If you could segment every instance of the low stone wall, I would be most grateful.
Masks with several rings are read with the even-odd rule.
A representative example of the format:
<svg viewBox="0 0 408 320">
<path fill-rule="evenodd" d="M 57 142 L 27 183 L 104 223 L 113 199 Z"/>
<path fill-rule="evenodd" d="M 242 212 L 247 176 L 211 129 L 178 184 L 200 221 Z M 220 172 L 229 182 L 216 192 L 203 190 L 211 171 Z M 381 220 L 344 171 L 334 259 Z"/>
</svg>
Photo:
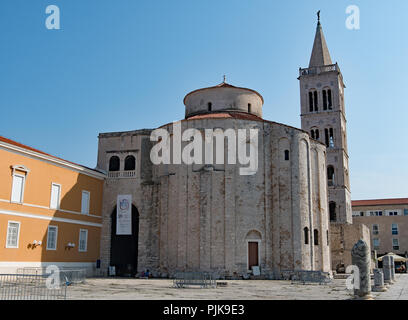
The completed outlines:
<svg viewBox="0 0 408 320">
<path fill-rule="evenodd" d="M 337 271 L 340 273 L 338 269 L 338 265 L 344 265 L 344 270 L 348 266 L 352 264 L 351 257 L 351 251 L 354 245 L 358 240 L 363 239 L 368 245 L 371 253 L 371 240 L 370 229 L 365 225 L 360 223 L 358 224 L 341 224 L 331 223 L 330 228 L 330 241 L 332 261 L 332 267 L 333 271 Z M 374 267 L 374 263 L 372 263 L 371 270 L 372 271 Z"/>
</svg>

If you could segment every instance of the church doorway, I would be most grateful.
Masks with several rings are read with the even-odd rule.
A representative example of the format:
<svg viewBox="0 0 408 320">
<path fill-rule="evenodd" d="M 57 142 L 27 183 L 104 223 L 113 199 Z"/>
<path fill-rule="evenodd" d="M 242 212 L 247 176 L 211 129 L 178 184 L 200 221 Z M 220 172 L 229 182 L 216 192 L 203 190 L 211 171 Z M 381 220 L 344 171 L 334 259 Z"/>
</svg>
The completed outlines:
<svg viewBox="0 0 408 320">
<path fill-rule="evenodd" d="M 139 214 L 137 208 L 132 204 L 132 231 L 131 235 L 117 235 L 116 232 L 117 210 L 116 205 L 111 215 L 111 242 L 110 265 L 115 267 L 115 274 L 118 276 L 127 277 L 131 277 L 135 276 L 137 272 L 138 250 L 139 222 Z"/>
<path fill-rule="evenodd" d="M 248 270 L 252 270 L 252 267 L 257 266 L 259 266 L 259 243 L 256 241 L 248 241 Z"/>
</svg>

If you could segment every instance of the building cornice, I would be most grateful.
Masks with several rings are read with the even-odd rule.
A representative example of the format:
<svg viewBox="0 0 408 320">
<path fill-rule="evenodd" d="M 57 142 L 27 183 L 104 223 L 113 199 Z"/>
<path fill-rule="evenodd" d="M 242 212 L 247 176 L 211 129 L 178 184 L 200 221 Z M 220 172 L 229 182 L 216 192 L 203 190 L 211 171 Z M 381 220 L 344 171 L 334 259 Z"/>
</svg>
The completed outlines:
<svg viewBox="0 0 408 320">
<path fill-rule="evenodd" d="M 75 164 L 65 160 L 57 158 L 44 154 L 30 150 L 17 146 L 1 141 L 0 142 L 0 149 L 9 150 L 23 155 L 32 157 L 36 159 L 54 164 L 77 172 L 82 174 L 87 175 L 100 180 L 105 180 L 106 175 L 98 171 L 90 169 L 80 165 Z"/>
</svg>

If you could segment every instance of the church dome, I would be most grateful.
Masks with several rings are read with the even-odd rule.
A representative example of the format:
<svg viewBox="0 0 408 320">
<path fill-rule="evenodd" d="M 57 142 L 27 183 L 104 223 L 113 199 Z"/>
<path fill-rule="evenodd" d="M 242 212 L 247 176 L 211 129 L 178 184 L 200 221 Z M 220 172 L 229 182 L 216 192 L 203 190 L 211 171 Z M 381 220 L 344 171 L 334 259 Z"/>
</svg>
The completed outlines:
<svg viewBox="0 0 408 320">
<path fill-rule="evenodd" d="M 257 92 L 252 89 L 237 87 L 224 82 L 216 86 L 196 90 L 189 93 L 185 96 L 184 101 L 186 108 L 185 118 L 188 118 L 196 115 L 223 112 L 245 112 L 262 118 L 263 97 Z"/>
</svg>

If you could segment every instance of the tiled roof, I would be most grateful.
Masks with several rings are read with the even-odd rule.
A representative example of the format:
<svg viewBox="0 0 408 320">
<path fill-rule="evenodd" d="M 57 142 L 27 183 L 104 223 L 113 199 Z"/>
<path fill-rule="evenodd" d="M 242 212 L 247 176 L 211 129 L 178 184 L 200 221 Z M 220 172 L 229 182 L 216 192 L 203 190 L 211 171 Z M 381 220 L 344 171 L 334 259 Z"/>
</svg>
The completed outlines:
<svg viewBox="0 0 408 320">
<path fill-rule="evenodd" d="M 237 87 L 229 84 L 225 82 L 224 82 L 214 86 L 210 87 L 202 88 L 189 92 L 185 97 L 183 101 L 184 105 L 186 102 L 186 98 L 190 95 L 197 92 L 210 89 L 221 88 L 231 88 L 247 90 L 256 94 L 261 98 L 262 104 L 264 103 L 264 100 L 261 94 L 260 94 L 256 91 L 252 89 L 240 87 Z"/>
<path fill-rule="evenodd" d="M 50 157 L 70 163 L 75 165 L 80 166 L 93 171 L 99 172 L 99 171 L 70 161 L 60 158 L 44 152 L 42 151 L 31 147 L 12 140 L 4 137 L 0 136 L 0 142 L 2 142 L 15 146 L 44 155 Z"/>
<path fill-rule="evenodd" d="M 385 205 L 395 205 L 408 204 L 408 198 L 394 198 L 392 199 L 382 199 L 362 200 L 356 200 L 352 201 L 352 206 L 366 206 Z"/>
<path fill-rule="evenodd" d="M 231 118 L 245 120 L 252 120 L 263 121 L 263 119 L 255 115 L 247 113 L 241 112 L 212 112 L 214 113 L 209 113 L 188 117 L 187 120 L 205 119 L 214 118 Z"/>
</svg>

